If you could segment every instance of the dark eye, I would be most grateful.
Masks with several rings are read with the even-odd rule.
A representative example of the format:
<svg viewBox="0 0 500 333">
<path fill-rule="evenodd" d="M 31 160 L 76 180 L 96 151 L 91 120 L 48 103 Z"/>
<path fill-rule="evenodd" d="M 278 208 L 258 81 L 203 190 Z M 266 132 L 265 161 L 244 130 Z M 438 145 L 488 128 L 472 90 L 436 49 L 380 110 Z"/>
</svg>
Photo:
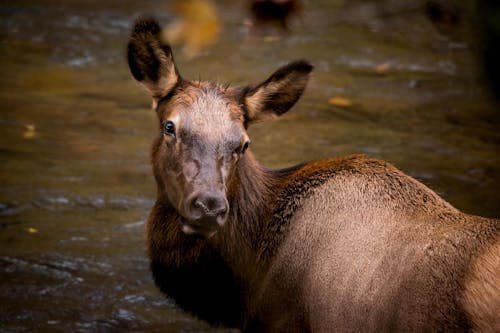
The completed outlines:
<svg viewBox="0 0 500 333">
<path fill-rule="evenodd" d="M 173 122 L 168 120 L 168 121 L 165 122 L 164 127 L 164 134 L 174 137 L 175 137 L 175 126 Z"/>
<path fill-rule="evenodd" d="M 250 141 L 246 141 L 242 147 L 241 151 L 241 155 L 242 153 L 243 155 L 248 148 L 250 144 Z"/>
</svg>

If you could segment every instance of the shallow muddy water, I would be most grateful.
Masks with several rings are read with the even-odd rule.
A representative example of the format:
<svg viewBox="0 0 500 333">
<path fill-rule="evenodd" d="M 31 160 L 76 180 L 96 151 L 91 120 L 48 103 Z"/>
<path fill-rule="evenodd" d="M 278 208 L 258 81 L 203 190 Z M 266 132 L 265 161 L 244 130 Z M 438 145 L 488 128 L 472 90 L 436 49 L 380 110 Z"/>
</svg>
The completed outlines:
<svg viewBox="0 0 500 333">
<path fill-rule="evenodd" d="M 0 5 L 0 132 L 0 332 L 219 332 L 177 309 L 174 302 L 162 296 L 152 283 L 146 258 L 143 231 L 144 222 L 155 199 L 155 187 L 149 164 L 149 147 L 158 127 L 147 95 L 131 80 L 125 60 L 124 50 L 130 26 L 138 14 L 153 13 L 165 24 L 175 17 L 167 11 L 167 1 L 22 1 L 3 1 Z M 304 11 L 285 35 L 270 31 L 249 35 L 244 22 L 245 13 L 243 4 L 230 0 L 217 2 L 223 30 L 218 41 L 194 58 L 184 57 L 180 45 L 173 45 L 180 72 L 187 78 L 215 79 L 232 84 L 253 83 L 266 78 L 276 67 L 296 58 L 310 59 L 316 66 L 312 81 L 298 106 L 279 121 L 259 125 L 251 129 L 252 148 L 264 166 L 283 167 L 302 161 L 343 154 L 362 153 L 389 161 L 430 186 L 458 208 L 470 213 L 492 216 L 500 216 L 498 190 L 500 183 L 500 112 L 483 82 L 474 44 L 471 5 L 464 1 L 462 21 L 450 31 L 440 31 L 424 16 L 421 3 L 410 1 L 303 1 Z M 333 96 L 351 106 L 328 103 Z"/>
</svg>

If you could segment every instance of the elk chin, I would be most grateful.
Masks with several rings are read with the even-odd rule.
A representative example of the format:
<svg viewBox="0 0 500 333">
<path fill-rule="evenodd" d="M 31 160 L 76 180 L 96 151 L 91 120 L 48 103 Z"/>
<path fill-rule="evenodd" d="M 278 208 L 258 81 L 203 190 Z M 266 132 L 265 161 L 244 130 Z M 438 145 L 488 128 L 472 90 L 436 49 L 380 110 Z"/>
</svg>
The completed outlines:
<svg viewBox="0 0 500 333">
<path fill-rule="evenodd" d="M 189 221 L 186 219 L 182 219 L 182 230 L 185 234 L 190 235 L 196 235 L 201 236 L 207 239 L 212 237 L 216 234 L 218 230 L 225 223 L 219 224 L 215 218 L 210 219 L 201 219 L 194 221 Z"/>
</svg>

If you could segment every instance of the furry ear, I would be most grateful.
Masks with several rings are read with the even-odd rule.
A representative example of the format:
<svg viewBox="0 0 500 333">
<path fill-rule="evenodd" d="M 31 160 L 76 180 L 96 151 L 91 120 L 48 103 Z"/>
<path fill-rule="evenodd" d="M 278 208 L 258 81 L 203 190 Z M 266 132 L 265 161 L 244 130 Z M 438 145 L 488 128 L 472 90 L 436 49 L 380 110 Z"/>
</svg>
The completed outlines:
<svg viewBox="0 0 500 333">
<path fill-rule="evenodd" d="M 149 92 L 153 99 L 154 107 L 158 101 L 169 94 L 179 81 L 180 77 L 176 68 L 170 46 L 162 39 L 160 26 L 157 21 L 151 18 L 138 18 L 135 23 L 130 36 L 127 48 L 127 54 L 129 67 L 131 72 L 135 79 L 143 85 Z"/>
<path fill-rule="evenodd" d="M 298 101 L 306 87 L 313 65 L 304 60 L 299 60 L 282 67 L 275 72 L 265 81 L 257 86 L 246 88 L 245 92 L 244 101 L 246 112 L 246 124 L 256 122 L 282 115 L 286 112 Z"/>
</svg>

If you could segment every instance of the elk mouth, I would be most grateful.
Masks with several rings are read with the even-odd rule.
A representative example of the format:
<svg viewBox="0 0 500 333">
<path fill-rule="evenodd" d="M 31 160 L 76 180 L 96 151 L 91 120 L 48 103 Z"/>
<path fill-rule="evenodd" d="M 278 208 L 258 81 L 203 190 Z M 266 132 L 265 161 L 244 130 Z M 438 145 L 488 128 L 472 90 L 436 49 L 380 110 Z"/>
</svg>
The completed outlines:
<svg viewBox="0 0 500 333">
<path fill-rule="evenodd" d="M 208 239 L 215 235 L 221 226 L 217 222 L 216 218 L 202 218 L 197 220 L 191 221 L 183 218 L 181 222 L 182 226 L 182 230 L 185 234 L 190 235 L 198 235 Z"/>
</svg>

